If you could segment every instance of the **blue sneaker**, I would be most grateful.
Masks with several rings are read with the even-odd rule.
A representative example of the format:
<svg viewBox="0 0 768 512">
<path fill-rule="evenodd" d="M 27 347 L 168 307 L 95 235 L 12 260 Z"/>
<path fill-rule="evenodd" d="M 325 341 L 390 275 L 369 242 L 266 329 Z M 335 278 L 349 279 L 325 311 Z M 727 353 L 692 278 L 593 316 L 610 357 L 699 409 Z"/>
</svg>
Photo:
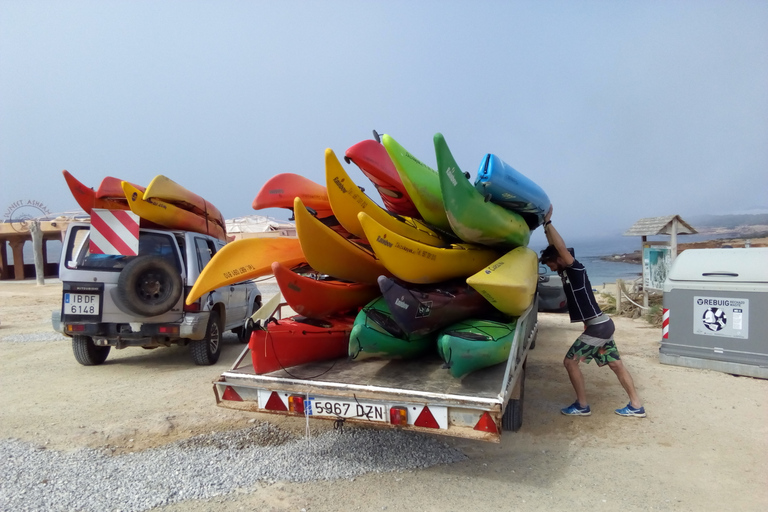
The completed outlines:
<svg viewBox="0 0 768 512">
<path fill-rule="evenodd" d="M 630 403 L 623 408 L 614 410 L 616 414 L 627 417 L 637 417 L 642 418 L 646 417 L 646 413 L 643 407 L 637 408 L 633 408 Z"/>
<path fill-rule="evenodd" d="M 587 416 L 591 415 L 591 410 L 588 404 L 586 407 L 581 407 L 578 401 L 576 401 L 568 407 L 561 409 L 561 413 L 565 415 L 578 416 Z"/>
</svg>

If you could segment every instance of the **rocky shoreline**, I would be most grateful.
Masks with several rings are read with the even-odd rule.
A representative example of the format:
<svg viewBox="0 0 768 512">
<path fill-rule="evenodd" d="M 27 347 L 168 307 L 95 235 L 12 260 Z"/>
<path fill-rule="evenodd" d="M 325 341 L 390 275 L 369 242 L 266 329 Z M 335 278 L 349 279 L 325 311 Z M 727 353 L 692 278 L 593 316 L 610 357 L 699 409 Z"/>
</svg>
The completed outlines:
<svg viewBox="0 0 768 512">
<path fill-rule="evenodd" d="M 713 239 L 705 241 L 684 243 L 678 243 L 678 254 L 687 249 L 714 248 L 726 248 L 724 247 L 738 248 L 747 246 L 747 244 L 751 247 L 768 247 L 768 233 L 763 233 L 756 237 L 745 237 L 723 238 Z M 642 254 L 639 249 L 631 253 L 616 254 L 599 257 L 601 260 L 606 261 L 642 264 Z"/>
</svg>

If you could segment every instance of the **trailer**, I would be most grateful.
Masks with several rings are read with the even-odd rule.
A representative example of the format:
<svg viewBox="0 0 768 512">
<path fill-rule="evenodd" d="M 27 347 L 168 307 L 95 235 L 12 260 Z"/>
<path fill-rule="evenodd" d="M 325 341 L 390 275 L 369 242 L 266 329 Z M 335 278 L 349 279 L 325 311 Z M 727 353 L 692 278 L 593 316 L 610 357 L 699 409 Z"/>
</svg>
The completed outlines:
<svg viewBox="0 0 768 512">
<path fill-rule="evenodd" d="M 436 354 L 412 360 L 374 360 L 356 361 L 345 358 L 301 365 L 257 375 L 251 366 L 248 347 L 241 353 L 231 368 L 223 373 L 214 383 L 213 388 L 218 406 L 237 410 L 330 420 L 343 427 L 344 423 L 393 428 L 494 442 L 500 442 L 502 430 L 517 431 L 522 424 L 525 370 L 528 353 L 534 347 L 537 334 L 537 299 L 520 317 L 507 362 L 471 373 L 460 380 L 452 377 Z M 278 316 L 285 304 L 279 304 L 274 312 Z"/>
</svg>

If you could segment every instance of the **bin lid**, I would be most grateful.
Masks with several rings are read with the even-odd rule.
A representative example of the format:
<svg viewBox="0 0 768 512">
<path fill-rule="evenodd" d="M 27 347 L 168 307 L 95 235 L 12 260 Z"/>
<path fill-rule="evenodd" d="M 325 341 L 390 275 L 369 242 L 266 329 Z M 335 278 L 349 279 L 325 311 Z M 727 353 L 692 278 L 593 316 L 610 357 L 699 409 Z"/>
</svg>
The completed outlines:
<svg viewBox="0 0 768 512">
<path fill-rule="evenodd" d="M 676 258 L 668 275 L 668 280 L 673 281 L 741 282 L 768 283 L 768 248 L 714 248 L 710 249 L 689 249 L 684 251 Z"/>
</svg>

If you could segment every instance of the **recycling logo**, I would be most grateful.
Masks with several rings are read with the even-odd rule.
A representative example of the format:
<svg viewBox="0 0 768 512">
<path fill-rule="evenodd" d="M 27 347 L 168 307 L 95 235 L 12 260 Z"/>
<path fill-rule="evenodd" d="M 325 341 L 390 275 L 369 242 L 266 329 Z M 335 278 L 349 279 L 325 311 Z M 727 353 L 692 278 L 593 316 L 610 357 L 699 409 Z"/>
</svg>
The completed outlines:
<svg viewBox="0 0 768 512">
<path fill-rule="evenodd" d="M 702 320 L 706 328 L 715 332 L 719 331 L 725 328 L 727 321 L 724 311 L 716 307 L 709 307 L 704 313 Z"/>
</svg>

